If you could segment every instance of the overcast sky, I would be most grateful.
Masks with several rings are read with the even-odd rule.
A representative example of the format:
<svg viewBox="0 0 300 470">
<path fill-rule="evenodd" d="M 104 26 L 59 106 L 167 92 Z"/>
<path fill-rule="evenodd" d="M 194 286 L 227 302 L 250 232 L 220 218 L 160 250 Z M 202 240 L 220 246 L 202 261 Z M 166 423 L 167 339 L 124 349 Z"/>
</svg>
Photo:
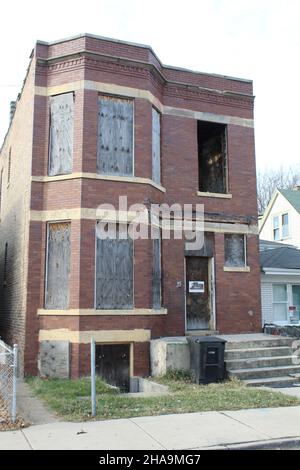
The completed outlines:
<svg viewBox="0 0 300 470">
<path fill-rule="evenodd" d="M 256 98 L 255 105 L 256 156 L 258 168 L 282 165 L 297 165 L 300 155 L 298 140 L 299 130 L 300 95 L 299 91 L 300 23 L 300 0 L 294 0 L 137 0 L 86 0 L 82 2 L 56 0 L 46 3 L 30 0 L 22 1 L 10 0 L 1 4 L 0 42 L 1 46 L 0 100 L 0 140 L 2 144 L 8 125 L 10 101 L 15 99 L 22 85 L 31 52 L 37 39 L 50 41 L 86 32 L 150 45 L 164 64 L 190 68 L 196 70 L 253 79 Z"/>
</svg>

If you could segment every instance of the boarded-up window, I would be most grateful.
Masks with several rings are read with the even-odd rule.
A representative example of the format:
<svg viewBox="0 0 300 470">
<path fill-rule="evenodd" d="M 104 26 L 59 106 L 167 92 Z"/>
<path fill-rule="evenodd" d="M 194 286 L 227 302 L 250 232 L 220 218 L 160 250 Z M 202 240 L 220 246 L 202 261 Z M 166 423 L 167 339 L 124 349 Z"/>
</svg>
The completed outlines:
<svg viewBox="0 0 300 470">
<path fill-rule="evenodd" d="M 7 272 L 8 254 L 8 243 L 5 243 L 4 261 L 3 276 L 3 286 L 6 287 L 7 283 Z"/>
<path fill-rule="evenodd" d="M 100 231 L 106 230 L 107 224 L 98 221 L 96 231 L 97 235 L 96 270 L 96 309 L 129 309 L 133 308 L 133 241 L 128 232 L 128 227 L 125 223 L 117 225 L 116 238 L 104 238 L 100 236 Z"/>
<path fill-rule="evenodd" d="M 152 108 L 152 178 L 154 182 L 159 184 L 161 181 L 161 171 L 160 166 L 161 168 L 160 155 L 161 147 L 160 138 L 161 140 L 160 133 L 161 135 L 160 126 L 160 115 L 155 108 Z"/>
<path fill-rule="evenodd" d="M 153 309 L 161 309 L 161 237 L 159 232 L 159 238 L 153 240 L 153 269 L 152 284 L 153 292 L 152 290 L 153 298 Z"/>
<path fill-rule="evenodd" d="M 1 169 L 0 176 L 0 214 L 1 214 L 2 198 L 2 192 L 3 176 L 3 169 Z"/>
<path fill-rule="evenodd" d="M 49 309 L 67 309 L 69 305 L 69 286 L 70 264 L 70 223 L 66 222 L 60 223 L 50 223 L 48 226 L 47 261 L 46 283 L 45 294 L 45 307 Z"/>
<path fill-rule="evenodd" d="M 74 101 L 73 92 L 55 96 L 50 98 L 50 124 L 49 147 L 49 175 L 53 176 L 61 174 L 67 174 L 72 172 L 73 144 L 74 105 Z"/>
<path fill-rule="evenodd" d="M 245 236 L 236 234 L 225 234 L 225 267 L 245 267 L 246 261 Z"/>
<path fill-rule="evenodd" d="M 227 193 L 227 173 L 226 169 L 227 165 L 226 134 L 226 126 L 221 124 L 198 121 L 198 148 L 199 170 L 199 191 L 217 193 Z"/>
<path fill-rule="evenodd" d="M 133 175 L 133 101 L 114 97 L 100 96 L 98 106 L 98 139 L 97 162 L 97 172 L 103 174 L 111 175 L 128 176 Z"/>
<path fill-rule="evenodd" d="M 7 182 L 8 186 L 10 184 L 11 176 L 11 148 L 9 149 L 8 164 L 8 169 L 7 178 Z"/>
</svg>

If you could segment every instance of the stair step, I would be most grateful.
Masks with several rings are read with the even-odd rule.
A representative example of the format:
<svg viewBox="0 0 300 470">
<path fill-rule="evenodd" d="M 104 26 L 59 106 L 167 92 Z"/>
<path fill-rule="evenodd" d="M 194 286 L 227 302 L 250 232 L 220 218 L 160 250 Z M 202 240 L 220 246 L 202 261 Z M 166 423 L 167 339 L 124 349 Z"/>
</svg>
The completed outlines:
<svg viewBox="0 0 300 470">
<path fill-rule="evenodd" d="M 300 366 L 292 365 L 287 366 L 271 367 L 250 368 L 231 370 L 229 368 L 228 373 L 229 377 L 235 377 L 241 380 L 256 379 L 260 378 L 273 377 L 277 377 L 300 373 Z"/>
<path fill-rule="evenodd" d="M 225 350 L 225 360 L 231 360 L 247 358 L 271 357 L 283 356 L 287 356 L 292 354 L 292 349 L 287 346 L 281 346 L 277 347 L 267 347 L 261 348 L 239 349 Z"/>
<path fill-rule="evenodd" d="M 247 341 L 228 341 L 226 344 L 226 351 L 230 351 L 234 349 L 249 349 L 258 348 L 277 347 L 281 347 L 285 346 L 290 348 L 295 340 L 295 338 L 288 337 L 282 337 L 278 338 L 270 336 L 270 339 L 259 339 L 255 340 L 255 339 Z"/>
<path fill-rule="evenodd" d="M 292 361 L 299 359 L 297 356 L 287 355 L 288 356 L 265 357 L 247 358 L 243 358 L 226 361 L 226 366 L 228 370 L 235 370 L 239 369 L 241 370 L 246 369 L 250 369 L 268 367 L 291 366 L 296 364 Z"/>
<path fill-rule="evenodd" d="M 287 376 L 284 376 L 280 377 L 268 377 L 257 379 L 252 379 L 243 381 L 247 386 L 258 387 L 258 386 L 273 387 L 278 387 L 276 388 L 285 387 L 290 387 L 294 385 L 297 381 L 298 380 L 293 377 Z"/>
</svg>

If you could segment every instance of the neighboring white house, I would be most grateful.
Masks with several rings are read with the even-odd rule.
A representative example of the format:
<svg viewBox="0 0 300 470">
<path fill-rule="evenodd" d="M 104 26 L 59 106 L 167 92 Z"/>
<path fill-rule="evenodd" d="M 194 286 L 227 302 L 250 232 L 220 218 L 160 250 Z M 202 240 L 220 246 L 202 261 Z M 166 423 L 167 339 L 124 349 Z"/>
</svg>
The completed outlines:
<svg viewBox="0 0 300 470">
<path fill-rule="evenodd" d="M 280 243 L 260 240 L 261 285 L 262 317 L 263 325 L 267 324 L 284 325 L 300 325 L 300 250 L 295 247 Z"/>
<path fill-rule="evenodd" d="M 298 185 L 295 189 L 287 190 L 276 190 L 262 218 L 260 219 L 259 226 L 260 239 L 279 242 L 300 247 L 300 188 Z"/>
</svg>

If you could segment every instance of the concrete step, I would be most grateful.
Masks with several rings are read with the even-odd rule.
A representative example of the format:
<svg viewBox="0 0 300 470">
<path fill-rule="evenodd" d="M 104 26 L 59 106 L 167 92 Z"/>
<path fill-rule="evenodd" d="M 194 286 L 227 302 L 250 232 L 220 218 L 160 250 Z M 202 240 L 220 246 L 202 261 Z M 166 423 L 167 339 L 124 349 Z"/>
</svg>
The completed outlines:
<svg viewBox="0 0 300 470">
<path fill-rule="evenodd" d="M 235 377 L 241 380 L 257 379 L 261 378 L 276 377 L 290 376 L 288 375 L 300 373 L 300 366 L 294 365 L 290 365 L 288 366 L 268 367 L 254 368 L 250 368 L 231 370 L 229 368 L 228 373 L 229 377 Z"/>
<path fill-rule="evenodd" d="M 285 387 L 290 387 L 300 382 L 296 379 L 296 378 L 288 376 L 284 376 L 280 377 L 268 377 L 256 379 L 251 379 L 243 381 L 246 385 L 256 387 L 262 386 L 269 387 L 278 387 L 276 388 Z"/>
<path fill-rule="evenodd" d="M 244 358 L 226 361 L 227 370 L 250 369 L 268 367 L 291 366 L 296 364 L 293 362 L 299 358 L 296 356 L 288 355 L 286 356 L 269 357 L 249 358 Z"/>
<path fill-rule="evenodd" d="M 250 349 L 257 348 L 280 347 L 291 347 L 296 338 L 284 337 L 274 337 L 270 336 L 270 339 L 259 339 L 255 340 L 255 339 L 247 341 L 228 341 L 226 344 L 226 351 L 230 351 L 236 349 Z"/>
<path fill-rule="evenodd" d="M 249 358 L 269 357 L 284 356 L 288 356 L 292 354 L 292 348 L 285 346 L 280 346 L 278 347 L 271 347 L 243 349 L 234 349 L 225 351 L 225 360 L 232 361 L 230 360 Z"/>
</svg>

